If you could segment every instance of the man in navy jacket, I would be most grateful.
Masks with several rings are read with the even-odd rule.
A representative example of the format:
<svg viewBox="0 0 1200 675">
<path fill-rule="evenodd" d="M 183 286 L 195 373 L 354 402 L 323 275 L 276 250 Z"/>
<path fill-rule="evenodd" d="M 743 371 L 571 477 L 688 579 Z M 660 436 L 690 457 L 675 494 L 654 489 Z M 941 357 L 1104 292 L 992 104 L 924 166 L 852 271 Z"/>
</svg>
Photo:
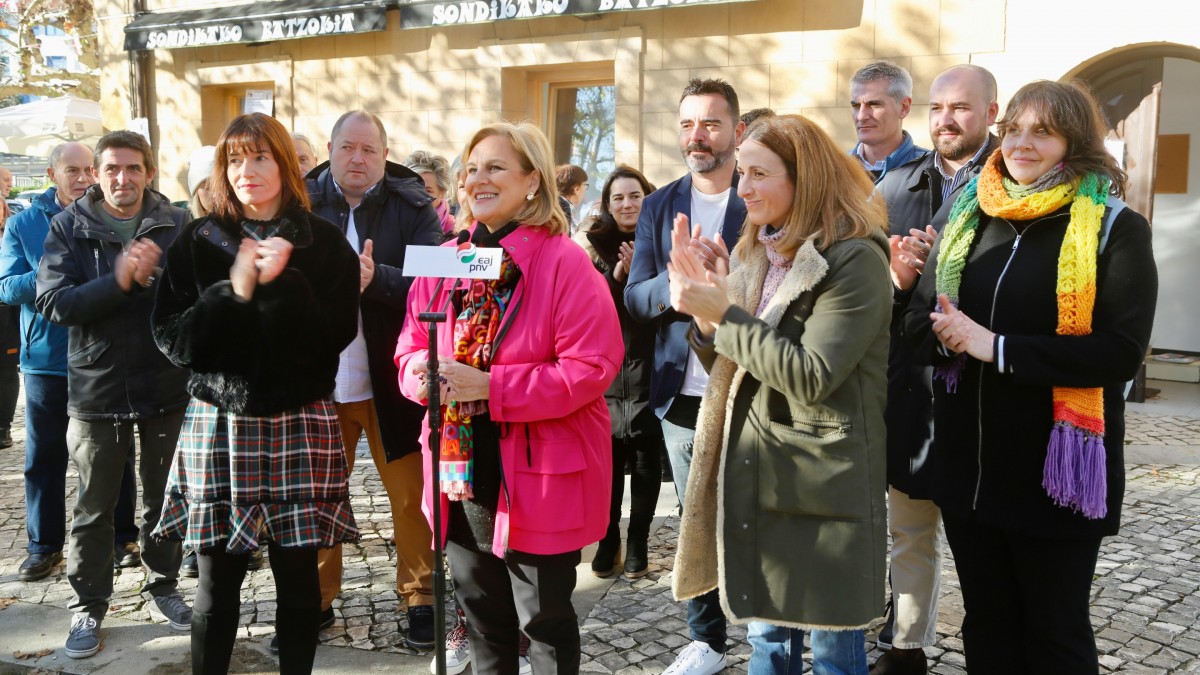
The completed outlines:
<svg viewBox="0 0 1200 675">
<path fill-rule="evenodd" d="M 400 393 L 397 367 L 394 360 L 397 340 L 403 325 L 412 278 L 402 273 L 407 247 L 440 245 L 443 231 L 422 179 L 410 169 L 388 161 L 387 131 L 377 116 L 362 110 L 347 112 L 337 120 L 330 135 L 329 160 L 310 171 L 307 180 L 313 212 L 338 225 L 360 257 L 362 277 L 359 332 L 354 341 L 342 352 L 334 395 L 348 466 L 353 471 L 356 445 L 364 434 L 391 506 L 397 554 L 397 592 L 407 607 L 409 628 L 404 641 L 412 649 L 428 649 L 434 643 L 431 531 L 421 509 L 423 479 L 420 434 L 424 408 L 405 399 Z M 322 627 L 334 623 L 332 603 L 341 589 L 343 551 L 340 545 L 317 553 L 322 595 Z"/>
<path fill-rule="evenodd" d="M 717 255 L 725 257 L 736 242 L 746 216 L 746 208 L 737 194 L 734 151 L 745 128 L 740 119 L 736 91 L 726 81 L 692 79 L 684 90 L 680 102 L 679 145 L 689 173 L 645 198 L 637 226 L 633 259 L 625 292 L 625 304 L 635 320 L 658 323 L 650 403 L 661 422 L 680 504 L 687 482 L 700 399 L 708 376 L 687 344 L 686 335 L 691 318 L 671 308 L 667 269 L 673 224 L 678 216 L 686 217 L 693 232 L 699 228 L 703 235 L 695 240 L 693 248 L 710 266 Z M 727 635 L 725 617 L 719 605 L 718 589 L 689 601 L 688 622 L 693 642 L 684 649 L 666 673 L 717 673 L 724 667 Z"/>
<path fill-rule="evenodd" d="M 139 466 L 143 500 L 142 557 L 148 571 L 142 591 L 151 596 L 150 615 L 166 621 L 176 630 L 190 630 L 191 611 L 177 590 L 182 544 L 150 537 L 160 517 L 169 472 L 189 396 L 186 389 L 188 372 L 173 365 L 155 345 L 150 320 L 162 251 L 169 247 L 187 218 L 187 211 L 172 206 L 165 196 L 148 187 L 155 174 L 154 154 L 144 136 L 123 129 L 106 134 L 97 144 L 96 165 L 100 181 L 53 219 L 38 271 L 36 307 L 48 320 L 68 327 L 68 448 L 80 476 L 71 526 L 67 573 L 76 597 L 69 607 L 75 612 L 65 647 L 69 658 L 87 658 L 101 649 L 99 629 L 109 607 L 113 586 L 111 543 L 119 476 L 135 432 L 139 434 Z"/>
</svg>

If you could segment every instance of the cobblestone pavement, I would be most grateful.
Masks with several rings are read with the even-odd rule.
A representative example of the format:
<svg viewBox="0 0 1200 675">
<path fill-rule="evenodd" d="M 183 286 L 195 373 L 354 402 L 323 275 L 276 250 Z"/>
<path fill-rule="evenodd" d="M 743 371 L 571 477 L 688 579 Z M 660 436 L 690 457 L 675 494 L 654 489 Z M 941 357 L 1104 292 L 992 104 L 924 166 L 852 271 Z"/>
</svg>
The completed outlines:
<svg viewBox="0 0 1200 675">
<path fill-rule="evenodd" d="M 1145 413 L 1127 414 L 1126 445 L 1200 446 L 1200 421 L 1194 418 L 1172 415 Z"/>
<path fill-rule="evenodd" d="M 1093 591 L 1092 614 L 1104 672 L 1139 673 L 1200 672 L 1200 478 L 1200 466 L 1129 465 L 1122 534 L 1104 541 Z M 584 672 L 611 673 L 660 672 L 687 641 L 684 604 L 671 600 L 669 571 L 672 565 L 678 520 L 673 515 L 653 534 L 651 542 L 652 573 L 639 581 L 616 580 L 583 621 Z M 413 655 L 413 673 L 427 668 L 428 655 L 418 656 L 401 645 L 408 619 L 394 589 L 394 554 L 386 497 L 371 461 L 358 461 L 352 480 L 353 505 L 363 536 L 359 544 L 345 547 L 345 582 L 335 606 L 338 622 L 321 636 L 325 645 Z M 24 558 L 23 432 L 19 410 L 14 447 L 0 451 L 0 609 L 5 598 L 65 608 L 73 596 L 61 565 L 46 581 L 25 584 L 16 580 L 17 567 Z M 960 633 L 962 609 L 956 573 L 948 555 L 943 578 L 937 645 L 927 650 L 934 674 L 965 673 Z M 1128 414 L 1129 444 L 1200 446 L 1200 419 L 1143 413 Z M 259 637 L 273 632 L 276 596 L 270 571 L 250 572 L 243 590 L 243 638 Z M 149 622 L 147 601 L 137 593 L 145 574 L 139 569 L 117 571 L 110 616 Z M 749 651 L 744 629 L 733 626 L 728 672 L 744 672 Z M 194 595 L 195 581 L 182 581 L 185 598 Z M 68 478 L 68 503 L 73 502 L 74 472 Z"/>
</svg>

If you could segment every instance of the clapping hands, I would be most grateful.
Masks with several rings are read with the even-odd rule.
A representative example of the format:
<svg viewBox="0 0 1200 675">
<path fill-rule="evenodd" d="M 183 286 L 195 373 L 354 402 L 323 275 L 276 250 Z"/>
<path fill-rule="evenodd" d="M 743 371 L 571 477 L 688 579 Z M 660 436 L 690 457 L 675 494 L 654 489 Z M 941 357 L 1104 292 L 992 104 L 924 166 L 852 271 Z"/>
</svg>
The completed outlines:
<svg viewBox="0 0 1200 675">
<path fill-rule="evenodd" d="M 155 270 L 162 254 L 161 248 L 153 241 L 149 239 L 139 239 L 131 242 L 127 251 L 122 253 L 114 269 L 115 278 L 122 291 L 129 292 L 134 281 L 143 287 L 149 287 L 152 282 Z"/>
<path fill-rule="evenodd" d="M 712 335 L 731 304 L 727 293 L 728 252 L 719 236 L 714 240 L 702 238 L 698 226 L 694 234 L 689 232 L 688 218 L 682 214 L 677 214 L 672 232 L 672 245 L 668 267 L 671 303 L 675 310 L 692 316 L 700 333 L 706 337 Z"/>
<path fill-rule="evenodd" d="M 977 323 L 956 307 L 945 294 L 938 294 L 939 311 L 930 313 L 933 332 L 941 344 L 954 354 L 965 353 L 982 362 L 989 363 L 994 361 L 994 342 L 995 334 Z"/>
<path fill-rule="evenodd" d="M 230 278 L 235 296 L 244 301 L 250 301 L 256 286 L 269 284 L 279 277 L 287 265 L 293 246 L 289 241 L 280 237 L 272 237 L 262 241 L 256 241 L 250 238 L 244 238 L 241 243 L 233 265 L 230 270 Z"/>
</svg>

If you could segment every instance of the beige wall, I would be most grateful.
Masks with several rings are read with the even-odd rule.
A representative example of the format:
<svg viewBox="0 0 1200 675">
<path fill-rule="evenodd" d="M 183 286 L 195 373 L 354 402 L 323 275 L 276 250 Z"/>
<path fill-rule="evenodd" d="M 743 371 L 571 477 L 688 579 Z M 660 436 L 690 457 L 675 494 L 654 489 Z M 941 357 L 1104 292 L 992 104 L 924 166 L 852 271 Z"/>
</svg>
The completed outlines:
<svg viewBox="0 0 1200 675">
<path fill-rule="evenodd" d="M 1024 82 L 1038 78 L 1059 79 L 1108 51 L 1161 40 L 1200 48 L 1200 33 L 1187 21 L 1164 21 L 1177 7 L 1171 0 L 1144 0 L 1135 12 L 1117 0 L 1095 0 L 1084 13 L 1072 3 L 1037 0 L 753 0 L 749 2 L 615 13 L 597 17 L 564 17 L 400 31 L 398 11 L 389 11 L 387 32 L 285 41 L 255 47 L 229 46 L 155 51 L 159 151 L 163 190 L 182 199 L 186 159 L 192 147 L 217 140 L 202 125 L 202 85 L 272 80 L 275 84 L 276 114 L 285 124 L 323 143 L 334 120 L 343 111 L 360 106 L 378 113 L 389 129 L 392 158 L 398 159 L 417 147 L 454 157 L 477 126 L 501 118 L 537 118 L 540 111 L 531 108 L 530 85 L 589 65 L 611 70 L 617 87 L 617 160 L 641 167 L 651 180 L 661 185 L 682 173 L 675 132 L 678 93 L 690 76 L 720 76 L 736 85 L 744 109 L 763 106 L 807 115 L 821 122 L 840 144 L 850 147 L 854 139 L 848 108 L 848 79 L 855 69 L 876 58 L 889 58 L 908 68 L 914 76 L 914 108 L 905 126 L 920 144 L 927 145 L 926 106 L 929 83 L 946 66 L 970 61 L 994 70 L 1000 83 L 1002 102 Z M 101 35 L 105 121 L 110 129 L 127 125 L 129 79 L 121 29 L 128 21 L 129 0 L 96 0 Z M 203 6 L 183 0 L 149 0 L 151 11 Z"/>
</svg>

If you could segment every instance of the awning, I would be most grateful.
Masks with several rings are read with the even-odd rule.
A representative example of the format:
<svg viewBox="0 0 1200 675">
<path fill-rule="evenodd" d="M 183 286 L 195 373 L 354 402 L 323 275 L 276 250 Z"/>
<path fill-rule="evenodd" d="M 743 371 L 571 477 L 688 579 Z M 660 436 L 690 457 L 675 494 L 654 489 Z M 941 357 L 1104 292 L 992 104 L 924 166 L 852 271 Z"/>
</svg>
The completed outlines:
<svg viewBox="0 0 1200 675">
<path fill-rule="evenodd" d="M 143 14 L 126 26 L 125 50 L 167 49 L 242 43 L 251 43 L 386 30 L 386 0 L 286 0 L 195 10 Z"/>
<path fill-rule="evenodd" d="M 47 157 L 55 146 L 66 141 L 80 141 L 93 144 L 104 134 L 100 103 L 70 95 L 64 95 L 59 97 L 42 99 L 25 104 L 0 109 L 0 151 L 30 156 Z"/>
<path fill-rule="evenodd" d="M 461 24 L 492 23 L 500 21 L 569 15 L 589 15 L 707 4 L 720 4 L 745 0 L 400 0 L 401 29 Z"/>
</svg>

